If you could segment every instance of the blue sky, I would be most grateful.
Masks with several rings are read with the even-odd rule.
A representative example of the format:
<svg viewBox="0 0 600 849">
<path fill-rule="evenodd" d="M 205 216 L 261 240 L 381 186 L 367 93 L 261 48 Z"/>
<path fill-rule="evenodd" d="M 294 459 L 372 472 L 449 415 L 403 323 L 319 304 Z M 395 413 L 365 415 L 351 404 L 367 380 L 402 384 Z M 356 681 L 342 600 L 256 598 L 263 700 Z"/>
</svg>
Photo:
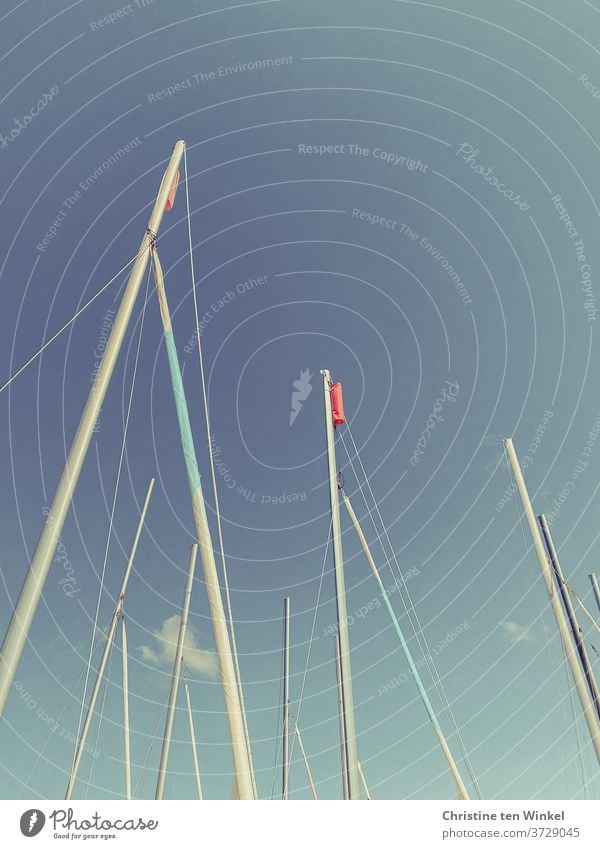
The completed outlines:
<svg viewBox="0 0 600 849">
<path fill-rule="evenodd" d="M 292 597 L 292 698 L 298 711 L 329 522 L 321 367 L 343 382 L 348 421 L 394 547 L 425 635 L 485 796 L 507 798 L 598 797 L 599 775 L 577 704 L 573 705 L 540 574 L 513 500 L 501 501 L 510 482 L 500 439 L 513 435 L 537 512 L 549 513 L 565 576 L 593 609 L 587 574 L 598 567 L 599 474 L 596 313 L 598 253 L 599 10 L 588 3 L 452 2 L 289 2 L 179 4 L 50 3 L 7 7 L 1 28 L 0 185 L 4 333 L 0 337 L 1 383 L 134 255 L 172 144 L 187 139 L 193 246 L 212 429 L 223 476 L 219 490 L 237 636 L 260 794 L 276 793 L 283 597 Z M 63 796 L 97 595 L 142 316 L 141 295 L 62 534 L 63 560 L 53 564 L 0 732 L 0 794 L 6 798 Z M 133 779 L 139 796 L 152 797 L 170 669 L 161 642 L 179 608 L 193 526 L 156 300 L 151 296 L 145 311 L 126 451 L 100 614 L 102 625 L 110 616 L 149 477 L 158 479 L 126 600 L 130 655 Z M 118 304 L 120 278 L 0 398 L 1 631 L 7 624 L 88 392 L 104 330 Z M 348 607 L 360 758 L 375 798 L 448 798 L 453 789 L 392 629 L 354 535 L 343 517 Z M 321 797 L 341 795 L 333 650 L 334 590 L 329 551 L 298 722 Z M 213 530 L 216 534 L 194 325 L 184 194 L 180 187 L 175 208 L 164 220 L 159 245 Z M 222 694 L 205 655 L 197 655 L 189 674 L 205 793 L 209 798 L 227 798 L 232 782 Z M 119 655 L 115 652 L 101 726 L 82 768 L 91 799 L 123 795 Z M 191 799 L 195 790 L 185 714 L 178 710 L 166 795 Z M 338 448 L 346 484 L 389 588 L 393 581 L 340 441 Z M 191 616 L 192 639 L 202 652 L 214 649 L 201 570 L 197 569 Z M 290 427 L 293 385 L 308 368 L 313 388 Z M 311 795 L 296 750 L 290 781 L 294 799 Z M 426 674 L 444 729 L 453 729 Z M 402 624 L 417 658 L 420 651 L 405 615 Z M 425 429 L 427 448 L 415 454 Z"/>
</svg>

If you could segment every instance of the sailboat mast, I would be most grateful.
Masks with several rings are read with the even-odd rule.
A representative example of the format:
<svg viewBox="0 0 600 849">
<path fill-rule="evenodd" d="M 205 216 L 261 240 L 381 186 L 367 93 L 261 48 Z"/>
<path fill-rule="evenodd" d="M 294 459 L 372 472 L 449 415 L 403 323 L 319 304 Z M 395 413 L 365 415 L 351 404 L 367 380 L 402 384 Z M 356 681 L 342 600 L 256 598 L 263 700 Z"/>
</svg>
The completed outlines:
<svg viewBox="0 0 600 849">
<path fill-rule="evenodd" d="M 189 691 L 189 687 L 186 680 L 185 685 L 185 691 L 190 733 L 192 749 L 195 776 L 197 789 L 198 799 L 203 800 L 201 781 L 198 758 L 195 731 L 190 696 Z"/>
<path fill-rule="evenodd" d="M 508 437 L 504 442 L 508 460 L 511 467 L 532 537 L 536 553 L 562 641 L 567 659 L 598 760 L 600 763 L 600 727 L 595 709 L 582 674 L 574 642 L 570 632 L 564 611 L 557 595 L 543 541 L 536 520 L 512 440 Z"/>
<path fill-rule="evenodd" d="M 4 710 L 13 682 L 43 590 L 54 554 L 91 439 L 98 416 L 108 388 L 149 259 L 150 247 L 158 232 L 168 198 L 184 149 L 184 141 L 178 141 L 174 147 L 167 167 L 119 308 L 90 392 L 47 518 L 3 643 L 0 655 L 0 717 Z"/>
<path fill-rule="evenodd" d="M 125 794 L 127 800 L 131 800 L 131 769 L 130 746 L 129 709 L 128 657 L 126 629 L 124 615 L 121 616 L 122 634 L 122 676 L 123 698 L 124 720 L 124 757 L 125 779 Z"/>
<path fill-rule="evenodd" d="M 180 621 L 167 712 L 158 775 L 155 800 L 163 800 L 164 791 L 174 720 L 174 716 L 181 671 L 185 638 L 188 621 L 196 559 L 198 547 L 196 543 L 191 546 Z"/>
<path fill-rule="evenodd" d="M 434 710 L 396 616 L 365 537 L 349 498 L 343 488 L 339 487 L 349 516 L 356 531 L 376 582 L 389 614 L 400 643 L 430 720 L 434 729 L 455 784 L 458 798 L 466 800 L 470 798 L 441 728 Z"/>
<path fill-rule="evenodd" d="M 566 613 L 568 618 L 571 630 L 584 672 L 590 694 L 600 720 L 600 696 L 590 660 L 583 639 L 581 631 L 562 571 L 549 526 L 544 514 L 541 514 L 538 518 L 548 553 L 549 558 L 554 570 Z"/>
<path fill-rule="evenodd" d="M 347 752 L 346 729 L 344 713 L 344 703 L 342 686 L 340 656 L 340 647 L 339 634 L 336 634 L 334 639 L 335 647 L 336 682 L 337 690 L 338 710 L 340 734 L 340 744 L 342 787 L 342 795 L 344 800 L 349 800 L 348 781 L 348 763 Z"/>
<path fill-rule="evenodd" d="M 230 732 L 234 765 L 236 798 L 243 799 L 255 799 L 250 752 L 250 742 L 246 734 L 237 676 L 235 672 L 229 633 L 226 620 L 202 489 L 199 469 L 193 440 L 188 407 L 173 332 L 161 265 L 155 249 L 152 256 L 155 279 L 177 417 L 192 503 L 192 507 L 216 645 L 222 684 Z"/>
<path fill-rule="evenodd" d="M 361 798 L 360 776 L 358 770 L 358 757 L 351 669 L 343 558 L 335 449 L 335 436 L 331 395 L 332 383 L 329 370 L 322 369 L 323 380 L 330 497 L 337 611 L 339 644 L 340 674 L 340 684 L 343 702 L 343 716 L 345 731 L 345 741 L 347 768 L 348 799 L 352 800 Z"/>
<path fill-rule="evenodd" d="M 282 759 L 282 799 L 287 801 L 289 790 L 289 771 L 290 767 L 289 758 L 289 735 L 290 715 L 289 682 L 290 638 L 290 597 L 284 598 L 284 640 L 283 663 L 283 733 L 282 750 L 283 754 Z"/>
<path fill-rule="evenodd" d="M 114 610 L 93 689 L 86 715 L 76 747 L 65 797 L 66 801 L 72 799 L 72 794 L 85 745 L 110 652 L 113 642 L 124 600 L 128 582 L 132 569 L 147 510 L 154 485 L 154 477 L 149 483 L 126 567 L 124 573 L 117 603 Z"/>
<path fill-rule="evenodd" d="M 594 593 L 595 598 L 600 611 L 600 590 L 595 573 L 591 573 L 589 576 L 592 586 Z"/>
</svg>

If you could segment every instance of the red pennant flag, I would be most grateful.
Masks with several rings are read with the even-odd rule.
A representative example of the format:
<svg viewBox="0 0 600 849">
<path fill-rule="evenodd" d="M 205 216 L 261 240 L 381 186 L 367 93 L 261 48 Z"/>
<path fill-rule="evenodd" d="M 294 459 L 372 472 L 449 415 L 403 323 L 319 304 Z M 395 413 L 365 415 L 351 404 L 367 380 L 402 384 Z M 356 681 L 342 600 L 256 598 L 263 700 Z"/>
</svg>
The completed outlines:
<svg viewBox="0 0 600 849">
<path fill-rule="evenodd" d="M 180 173 L 178 169 L 175 176 L 168 195 L 165 207 L 165 211 L 171 211 L 174 205 L 175 196 L 176 194 L 180 176 Z"/>
</svg>

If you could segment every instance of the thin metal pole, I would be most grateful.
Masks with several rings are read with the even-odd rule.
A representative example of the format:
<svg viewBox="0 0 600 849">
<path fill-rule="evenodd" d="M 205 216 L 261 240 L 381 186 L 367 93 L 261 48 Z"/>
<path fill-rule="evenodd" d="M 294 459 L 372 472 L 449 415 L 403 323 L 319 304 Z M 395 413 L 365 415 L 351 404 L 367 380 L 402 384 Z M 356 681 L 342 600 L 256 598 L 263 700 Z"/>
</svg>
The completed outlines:
<svg viewBox="0 0 600 849">
<path fill-rule="evenodd" d="M 470 798 L 457 766 L 442 731 L 436 715 L 421 678 L 392 606 L 387 592 L 383 584 L 370 549 L 350 500 L 344 490 L 340 488 L 343 500 L 350 518 L 358 536 L 376 582 L 387 609 L 422 700 L 434 729 L 455 784 L 458 798 L 465 800 Z"/>
<path fill-rule="evenodd" d="M 595 598 L 600 611 L 600 588 L 599 588 L 595 573 L 591 573 L 589 576 L 593 589 Z"/>
<path fill-rule="evenodd" d="M 154 477 L 149 483 L 126 567 L 124 573 L 118 598 L 109 627 L 106 641 L 84 721 L 75 751 L 65 798 L 67 800 L 71 799 L 86 741 L 110 652 L 111 646 L 113 642 L 127 587 L 142 530 L 144 525 L 147 510 L 154 485 Z"/>
<path fill-rule="evenodd" d="M 4 710 L 40 599 L 55 551 L 90 442 L 99 413 L 107 391 L 148 262 L 150 247 L 160 226 L 169 192 L 184 150 L 184 141 L 178 141 L 173 150 L 124 293 L 102 358 L 90 392 L 47 518 L 3 643 L 0 655 L 0 717 Z"/>
<path fill-rule="evenodd" d="M 283 753 L 282 776 L 282 799 L 287 801 L 289 790 L 289 771 L 290 767 L 289 758 L 289 727 L 290 713 L 289 690 L 289 664 L 290 642 L 290 597 L 284 598 L 284 641 L 283 664 L 283 738 L 282 749 Z"/>
<path fill-rule="evenodd" d="M 179 629 L 170 690 L 158 775 L 155 800 L 163 800 L 164 791 L 174 720 L 175 708 L 181 671 L 186 630 L 188 622 L 194 574 L 198 546 L 196 543 L 191 546 Z"/>
<path fill-rule="evenodd" d="M 582 634 L 562 571 L 549 526 L 543 513 L 538 518 L 548 553 L 549 558 L 554 570 L 556 578 L 569 622 L 571 630 L 584 672 L 590 694 L 600 720 L 600 695 L 587 651 L 583 639 Z"/>
<path fill-rule="evenodd" d="M 348 796 L 349 800 L 360 799 L 361 794 L 360 779 L 358 771 L 358 757 L 354 710 L 354 706 L 346 600 L 339 503 L 335 449 L 335 437 L 330 390 L 332 383 L 329 370 L 322 369 L 324 396 L 330 496 L 337 610 L 340 660 L 340 682 L 343 697 L 347 768 Z"/>
<path fill-rule="evenodd" d="M 316 789 L 313 778 L 308 761 L 301 736 L 297 724 L 295 727 L 295 734 L 298 740 L 299 745 L 303 759 L 309 782 L 314 800 L 318 800 Z"/>
<path fill-rule="evenodd" d="M 125 792 L 127 800 L 131 800 L 131 769 L 130 746 L 129 709 L 128 657 L 128 653 L 125 620 L 123 615 L 121 616 L 122 634 L 122 675 L 123 697 L 124 719 L 124 755 L 125 777 Z"/>
<path fill-rule="evenodd" d="M 360 776 L 363 786 L 367 800 L 372 800 L 366 781 L 363 771 L 362 766 L 359 761 L 358 768 Z"/>
<path fill-rule="evenodd" d="M 507 457 L 512 470 L 532 537 L 536 553 L 562 641 L 567 659 L 598 760 L 600 763 L 600 725 L 580 667 L 574 641 L 569 629 L 565 614 L 557 595 L 556 590 L 544 545 L 528 494 L 521 468 L 519 464 L 512 440 L 508 437 L 504 442 Z"/>
<path fill-rule="evenodd" d="M 339 722 L 340 732 L 340 748 L 341 760 L 342 790 L 343 800 L 349 800 L 348 781 L 348 767 L 344 702 L 341 678 L 340 649 L 339 633 L 334 637 L 335 647 L 336 679 L 337 685 Z"/>
<path fill-rule="evenodd" d="M 255 799 L 249 739 L 246 733 L 238 683 L 233 660 L 229 632 L 225 615 L 204 499 L 185 392 L 175 343 L 161 265 L 157 254 L 154 250 L 152 257 L 158 298 L 172 386 L 192 504 L 193 513 L 214 633 L 221 678 L 231 738 L 234 767 L 234 799 Z"/>
<path fill-rule="evenodd" d="M 194 767 L 197 791 L 199 801 L 203 799 L 197 749 L 195 732 L 188 684 L 185 681 L 185 691 L 188 715 L 191 741 Z"/>
</svg>

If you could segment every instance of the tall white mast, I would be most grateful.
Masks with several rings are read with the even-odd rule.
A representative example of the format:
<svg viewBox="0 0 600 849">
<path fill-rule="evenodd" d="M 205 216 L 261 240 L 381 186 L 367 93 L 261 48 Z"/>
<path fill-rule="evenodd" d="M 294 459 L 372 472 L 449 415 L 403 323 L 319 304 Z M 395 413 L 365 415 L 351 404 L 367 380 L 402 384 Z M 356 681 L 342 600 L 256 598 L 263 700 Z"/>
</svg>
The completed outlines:
<svg viewBox="0 0 600 849">
<path fill-rule="evenodd" d="M 185 691 L 187 708 L 192 750 L 195 776 L 197 789 L 198 799 L 203 800 L 201 781 L 198 758 L 195 731 L 188 683 L 185 681 Z"/>
<path fill-rule="evenodd" d="M 580 667 L 575 645 L 560 601 L 558 597 L 540 531 L 538 527 L 522 473 L 511 438 L 506 438 L 504 442 L 507 457 L 512 470 L 532 537 L 537 557 L 563 644 L 566 656 L 580 701 L 597 757 L 600 763 L 600 725 Z"/>
<path fill-rule="evenodd" d="M 180 621 L 167 712 L 158 775 L 155 799 L 159 800 L 163 799 L 172 734 L 177 696 L 181 671 L 185 638 L 188 621 L 196 558 L 198 548 L 197 544 L 193 544 L 190 549 L 189 561 Z"/>
<path fill-rule="evenodd" d="M 282 760 L 282 799 L 287 801 L 289 790 L 289 771 L 290 767 L 289 758 L 290 716 L 289 685 L 289 660 L 290 638 L 290 597 L 284 598 L 284 631 L 283 672 L 283 740 L 282 749 L 283 753 Z"/>
<path fill-rule="evenodd" d="M 336 679 L 340 736 L 341 775 L 342 777 L 342 796 L 344 800 L 349 800 L 348 781 L 348 765 L 347 752 L 346 729 L 344 718 L 344 704 L 341 675 L 340 652 L 340 648 L 339 633 L 334 637 L 335 649 Z"/>
<path fill-rule="evenodd" d="M 155 249 L 152 256 L 158 298 L 173 392 L 193 511 L 216 646 L 232 745 L 234 768 L 234 797 L 242 800 L 255 798 L 250 751 L 250 742 L 246 734 L 237 676 L 235 671 L 229 633 L 226 620 L 204 499 L 185 392 L 173 332 L 161 265 Z"/>
<path fill-rule="evenodd" d="M 347 769 L 347 781 L 348 799 L 352 800 L 361 798 L 360 776 L 358 770 L 358 756 L 355 724 L 353 695 L 345 588 L 344 569 L 342 548 L 336 461 L 335 452 L 335 436 L 331 397 L 332 382 L 329 370 L 323 369 L 321 373 L 323 377 L 327 450 L 328 458 L 329 482 L 336 593 L 339 645 L 340 685 L 343 703 L 343 720 L 345 732 L 345 742 Z"/>
<path fill-rule="evenodd" d="M 131 791 L 131 769 L 130 746 L 129 709 L 128 657 L 128 653 L 125 620 L 123 615 L 121 616 L 122 634 L 122 675 L 123 697 L 124 721 L 124 756 L 125 778 L 125 791 L 127 800 L 131 800 L 132 796 Z"/>
<path fill-rule="evenodd" d="M 589 576 L 593 589 L 595 598 L 600 611 L 600 588 L 599 588 L 595 573 L 591 573 Z"/>
<path fill-rule="evenodd" d="M 79 476 L 86 456 L 98 415 L 102 406 L 149 259 L 150 247 L 158 232 L 168 198 L 184 149 L 184 141 L 178 141 L 174 147 L 125 290 L 102 359 L 92 386 L 57 489 L 39 541 L 4 640 L 0 656 L 0 717 L 3 712 L 28 636 Z"/>
<path fill-rule="evenodd" d="M 86 741 L 107 663 L 122 609 L 128 582 L 132 568 L 154 484 L 154 477 L 149 483 L 126 567 L 124 573 L 117 603 L 114 610 L 97 674 L 86 715 L 75 751 L 65 798 L 67 800 L 71 799 Z"/>
</svg>

